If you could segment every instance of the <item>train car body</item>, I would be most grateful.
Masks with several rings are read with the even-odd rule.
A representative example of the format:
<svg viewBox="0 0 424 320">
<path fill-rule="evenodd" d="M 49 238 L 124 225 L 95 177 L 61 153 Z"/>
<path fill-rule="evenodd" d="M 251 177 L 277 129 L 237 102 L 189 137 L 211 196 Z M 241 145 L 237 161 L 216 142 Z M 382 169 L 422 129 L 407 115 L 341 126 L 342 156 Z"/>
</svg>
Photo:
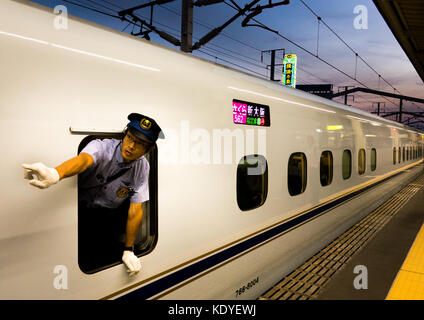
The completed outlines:
<svg viewBox="0 0 424 320">
<path fill-rule="evenodd" d="M 422 172 L 423 133 L 404 126 L 328 100 L 286 87 L 75 18 L 69 17 L 67 29 L 55 29 L 56 17 L 51 10 L 26 1 L 3 0 L 0 4 L 0 103 L 3 158 L 1 164 L 3 182 L 0 187 L 2 206 L 0 218 L 0 299 L 254 299 Z M 121 262 L 92 271 L 82 270 L 78 255 L 78 190 L 77 177 L 68 178 L 45 190 L 33 189 L 23 177 L 22 163 L 42 162 L 53 167 L 76 155 L 81 142 L 87 136 L 112 136 L 125 127 L 127 115 L 133 112 L 149 115 L 159 123 L 166 137 L 157 143 L 156 158 L 151 160 L 152 173 L 151 206 L 146 215 L 152 237 L 138 256 L 143 267 L 137 276 L 129 277 Z M 257 207 L 242 211 L 238 197 L 240 160 L 248 155 L 261 155 L 266 161 L 266 179 L 261 180 L 266 191 Z M 234 124 L 234 100 L 269 107 L 270 126 Z M 291 195 L 288 176 L 291 156 L 301 154 L 305 162 L 304 183 L 299 194 Z M 322 186 L 320 159 L 325 151 L 331 152 L 333 173 L 330 184 Z M 344 180 L 342 160 L 347 149 L 351 154 L 351 175 Z M 361 150 L 364 150 L 365 171 L 358 175 L 358 169 Z"/>
</svg>

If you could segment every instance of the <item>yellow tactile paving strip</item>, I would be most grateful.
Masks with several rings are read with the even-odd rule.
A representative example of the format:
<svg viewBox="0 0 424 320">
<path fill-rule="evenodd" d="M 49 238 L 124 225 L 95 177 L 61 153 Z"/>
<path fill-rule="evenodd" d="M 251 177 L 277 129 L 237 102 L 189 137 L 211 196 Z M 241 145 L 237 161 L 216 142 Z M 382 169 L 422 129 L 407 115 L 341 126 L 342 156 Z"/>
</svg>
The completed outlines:
<svg viewBox="0 0 424 320">
<path fill-rule="evenodd" d="M 386 299 L 387 300 L 424 300 L 424 224 L 420 230 L 396 278 Z"/>
</svg>

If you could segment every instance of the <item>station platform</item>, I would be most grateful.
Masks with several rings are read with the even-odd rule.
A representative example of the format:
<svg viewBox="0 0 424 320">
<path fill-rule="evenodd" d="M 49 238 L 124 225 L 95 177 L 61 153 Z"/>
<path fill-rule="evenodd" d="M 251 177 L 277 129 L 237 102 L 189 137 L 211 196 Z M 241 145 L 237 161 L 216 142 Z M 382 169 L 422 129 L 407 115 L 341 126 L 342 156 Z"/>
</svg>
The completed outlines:
<svg viewBox="0 0 424 320">
<path fill-rule="evenodd" d="M 326 247 L 284 278 L 272 288 L 259 297 L 260 300 L 424 300 L 424 174 L 422 174 L 383 204 L 336 239 Z"/>
</svg>

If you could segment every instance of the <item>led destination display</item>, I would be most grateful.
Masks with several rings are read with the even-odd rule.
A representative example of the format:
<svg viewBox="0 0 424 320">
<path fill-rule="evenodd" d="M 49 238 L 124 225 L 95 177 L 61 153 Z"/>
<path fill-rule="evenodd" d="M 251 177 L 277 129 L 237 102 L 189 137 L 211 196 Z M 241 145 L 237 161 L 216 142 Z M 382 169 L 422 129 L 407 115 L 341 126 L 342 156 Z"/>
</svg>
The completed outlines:
<svg viewBox="0 0 424 320">
<path fill-rule="evenodd" d="M 234 99 L 233 102 L 233 123 L 238 124 L 252 125 L 259 126 L 270 126 L 270 111 L 269 106 L 265 105 L 258 104 Z"/>
</svg>

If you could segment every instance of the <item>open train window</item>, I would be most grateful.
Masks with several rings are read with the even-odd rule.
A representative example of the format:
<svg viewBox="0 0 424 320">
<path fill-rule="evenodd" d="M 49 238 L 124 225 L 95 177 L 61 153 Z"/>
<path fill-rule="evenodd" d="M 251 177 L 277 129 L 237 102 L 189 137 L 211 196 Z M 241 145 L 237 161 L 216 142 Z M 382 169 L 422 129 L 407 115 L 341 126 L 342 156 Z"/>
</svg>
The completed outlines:
<svg viewBox="0 0 424 320">
<path fill-rule="evenodd" d="M 377 162 L 377 153 L 375 148 L 372 148 L 371 151 L 371 171 L 375 171 L 376 170 Z M 395 160 L 395 155 L 394 158 Z"/>
<path fill-rule="evenodd" d="M 84 191 L 79 185 L 78 193 L 78 263 L 82 271 L 86 273 L 91 274 L 122 263 L 122 255 L 125 242 L 127 216 L 130 203 L 129 197 L 116 209 L 110 210 L 103 208 L 91 206 L 87 206 L 82 202 L 84 198 Z M 157 178 L 158 174 L 157 167 L 157 147 L 155 143 L 153 148 L 149 153 L 144 155 L 150 166 L 148 184 L 149 200 L 142 204 L 143 216 L 134 244 L 134 254 L 139 257 L 150 253 L 154 248 L 157 242 Z M 114 139 L 119 140 L 123 139 L 123 135 L 112 134 L 108 135 L 94 135 L 88 136 L 82 140 L 78 148 L 78 154 L 82 151 L 87 144 L 93 140 L 98 139 L 102 140 L 107 139 Z M 123 196 L 118 190 L 116 194 L 119 197 Z M 81 179 L 79 175 L 78 179 L 79 183 Z"/>
<path fill-rule="evenodd" d="M 351 151 L 349 150 L 345 150 L 343 151 L 342 162 L 342 175 L 345 180 L 350 178 L 351 176 L 352 164 L 352 160 Z"/>
<path fill-rule="evenodd" d="M 294 196 L 302 193 L 305 191 L 307 183 L 307 161 L 306 157 L 304 153 L 294 153 L 289 157 L 288 168 L 288 189 L 291 196 Z"/>
<path fill-rule="evenodd" d="M 325 151 L 321 153 L 320 162 L 320 177 L 321 185 L 324 186 L 330 185 L 332 181 L 333 177 L 333 157 L 331 151 Z"/>
<path fill-rule="evenodd" d="M 360 149 L 358 155 L 358 171 L 359 175 L 361 175 L 365 173 L 366 165 L 366 156 L 365 151 L 364 149 Z"/>
<path fill-rule="evenodd" d="M 264 156 L 254 154 L 256 155 L 248 155 L 243 157 L 239 162 L 237 169 L 237 182 L 236 186 L 237 190 L 237 201 L 239 208 L 243 211 L 251 210 L 261 206 L 266 202 L 268 187 L 268 169 L 267 162 Z"/>
<path fill-rule="evenodd" d="M 398 152 L 398 163 L 401 163 L 401 147 L 399 147 Z"/>
</svg>

